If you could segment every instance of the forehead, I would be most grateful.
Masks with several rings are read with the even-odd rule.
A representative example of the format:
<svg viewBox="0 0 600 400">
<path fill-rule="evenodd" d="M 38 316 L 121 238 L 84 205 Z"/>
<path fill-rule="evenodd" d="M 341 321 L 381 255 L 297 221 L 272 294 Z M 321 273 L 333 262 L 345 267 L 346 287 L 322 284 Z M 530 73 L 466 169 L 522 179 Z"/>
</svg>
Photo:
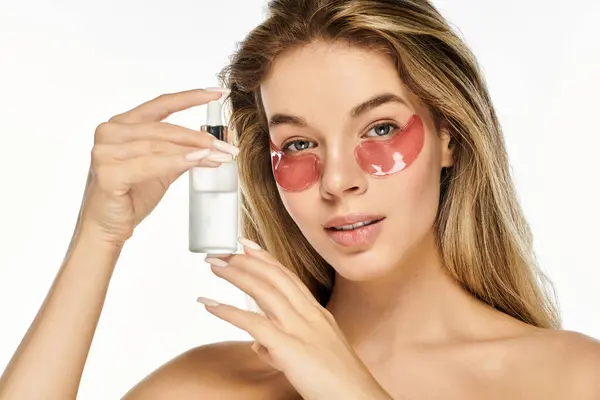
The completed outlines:
<svg viewBox="0 0 600 400">
<path fill-rule="evenodd" d="M 267 117 L 277 113 L 288 113 L 303 116 L 310 120 L 327 116 L 331 118 L 345 118 L 353 107 L 376 94 L 390 92 L 399 95 L 410 105 L 415 102 L 415 98 L 401 81 L 396 68 L 390 59 L 381 53 L 342 43 L 331 43 L 315 42 L 308 45 L 286 51 L 276 58 L 261 85 L 261 96 Z"/>
</svg>

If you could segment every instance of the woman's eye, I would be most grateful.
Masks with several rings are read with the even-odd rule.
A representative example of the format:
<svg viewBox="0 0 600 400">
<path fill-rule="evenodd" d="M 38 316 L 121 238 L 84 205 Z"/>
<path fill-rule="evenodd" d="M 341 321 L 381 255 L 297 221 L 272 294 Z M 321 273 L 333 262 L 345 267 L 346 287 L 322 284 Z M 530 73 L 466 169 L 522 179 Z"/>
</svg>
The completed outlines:
<svg viewBox="0 0 600 400">
<path fill-rule="evenodd" d="M 367 134 L 367 136 L 372 137 L 382 137 L 388 135 L 399 128 L 399 126 L 393 123 L 382 123 L 375 126 L 370 130 L 369 129 L 369 133 L 374 132 L 374 135 Z"/>
<path fill-rule="evenodd" d="M 312 147 L 312 142 L 305 140 L 296 140 L 289 142 L 283 146 L 282 150 L 288 150 L 292 152 L 300 151 L 305 150 L 311 147 Z"/>
</svg>

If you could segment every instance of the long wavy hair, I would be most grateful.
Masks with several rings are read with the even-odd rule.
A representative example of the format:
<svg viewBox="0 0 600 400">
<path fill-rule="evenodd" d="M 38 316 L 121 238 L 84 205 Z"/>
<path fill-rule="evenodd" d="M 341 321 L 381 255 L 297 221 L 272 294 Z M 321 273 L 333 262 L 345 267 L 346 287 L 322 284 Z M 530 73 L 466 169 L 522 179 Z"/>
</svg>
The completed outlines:
<svg viewBox="0 0 600 400">
<path fill-rule="evenodd" d="M 282 52 L 318 41 L 327 43 L 342 42 L 383 54 L 393 61 L 404 84 L 426 104 L 434 117 L 437 128 L 444 126 L 450 134 L 454 149 L 454 165 L 441 174 L 439 208 L 435 224 L 436 242 L 448 273 L 475 297 L 501 311 L 536 327 L 559 329 L 561 325 L 553 285 L 536 264 L 530 228 L 522 212 L 512 178 L 503 135 L 478 63 L 470 50 L 435 7 L 426 0 L 271 0 L 268 5 L 267 18 L 240 42 L 228 65 L 218 75 L 221 85 L 232 90 L 225 103 L 230 113 L 230 129 L 236 136 L 233 140 L 241 149 L 237 160 L 240 172 L 242 228 L 243 234 L 269 251 L 284 265 L 296 273 L 324 307 L 328 301 L 335 281 L 332 267 L 313 249 L 286 210 L 279 196 L 271 169 L 268 128 L 260 94 L 260 85 L 275 58 Z"/>
</svg>

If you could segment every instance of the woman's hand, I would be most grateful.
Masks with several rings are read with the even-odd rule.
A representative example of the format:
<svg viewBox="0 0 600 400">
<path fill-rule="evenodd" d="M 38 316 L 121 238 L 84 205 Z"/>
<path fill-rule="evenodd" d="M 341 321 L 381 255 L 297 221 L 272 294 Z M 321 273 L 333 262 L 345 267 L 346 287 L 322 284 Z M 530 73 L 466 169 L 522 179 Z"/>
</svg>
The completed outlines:
<svg viewBox="0 0 600 400">
<path fill-rule="evenodd" d="M 197 300 L 205 305 L 207 310 L 216 316 L 248 332 L 256 341 L 254 349 L 262 359 L 281 371 L 305 400 L 329 400 L 333 399 L 356 400 L 388 400 L 392 397 L 385 392 L 355 353 L 344 337 L 332 315 L 319 304 L 299 278 L 279 263 L 275 258 L 252 242 L 242 238 L 245 253 L 222 257 L 210 257 L 206 259 L 215 275 L 232 283 L 253 298 L 265 314 L 243 310 L 202 297 Z"/>
<path fill-rule="evenodd" d="M 113 117 L 107 122 L 100 124 L 95 131 L 94 147 L 91 152 L 91 163 L 78 224 L 79 231 L 91 227 L 110 243 L 121 245 L 132 235 L 134 229 L 157 205 L 170 185 L 187 170 L 195 166 L 215 167 L 220 165 L 224 155 L 221 151 L 236 154 L 238 149 L 227 143 L 217 140 L 208 133 L 189 129 L 161 121 L 173 113 L 219 99 L 224 90 L 208 90 L 199 89 L 162 95 L 131 110 Z"/>
</svg>

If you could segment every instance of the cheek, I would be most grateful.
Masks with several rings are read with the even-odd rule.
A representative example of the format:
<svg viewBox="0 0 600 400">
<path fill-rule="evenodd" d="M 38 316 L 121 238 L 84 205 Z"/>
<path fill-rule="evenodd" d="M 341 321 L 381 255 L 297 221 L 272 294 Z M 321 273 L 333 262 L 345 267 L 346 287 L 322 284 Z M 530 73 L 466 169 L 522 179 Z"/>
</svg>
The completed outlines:
<svg viewBox="0 0 600 400">
<path fill-rule="evenodd" d="M 278 188 L 279 195 L 285 208 L 304 235 L 308 238 L 309 234 L 309 227 L 315 224 L 318 214 L 320 197 L 317 184 L 312 186 L 312 187 L 306 190 L 298 192 L 289 192 Z"/>
<path fill-rule="evenodd" d="M 416 240 L 430 229 L 434 222 L 437 212 L 439 200 L 439 161 L 436 151 L 429 146 L 424 148 L 419 157 L 410 168 L 396 175 L 372 180 L 370 184 L 370 191 L 376 191 L 379 195 L 374 198 L 386 199 L 385 212 L 395 221 L 390 225 L 393 232 L 392 236 L 397 238 L 401 237 L 410 238 Z"/>
<path fill-rule="evenodd" d="M 430 170 L 424 170 L 405 177 L 398 177 L 395 182 L 380 183 L 387 196 L 383 198 L 388 198 L 388 207 L 393 213 L 397 213 L 404 216 L 404 220 L 419 220 L 423 217 L 435 213 L 438 201 L 439 191 L 439 187 Z"/>
</svg>

